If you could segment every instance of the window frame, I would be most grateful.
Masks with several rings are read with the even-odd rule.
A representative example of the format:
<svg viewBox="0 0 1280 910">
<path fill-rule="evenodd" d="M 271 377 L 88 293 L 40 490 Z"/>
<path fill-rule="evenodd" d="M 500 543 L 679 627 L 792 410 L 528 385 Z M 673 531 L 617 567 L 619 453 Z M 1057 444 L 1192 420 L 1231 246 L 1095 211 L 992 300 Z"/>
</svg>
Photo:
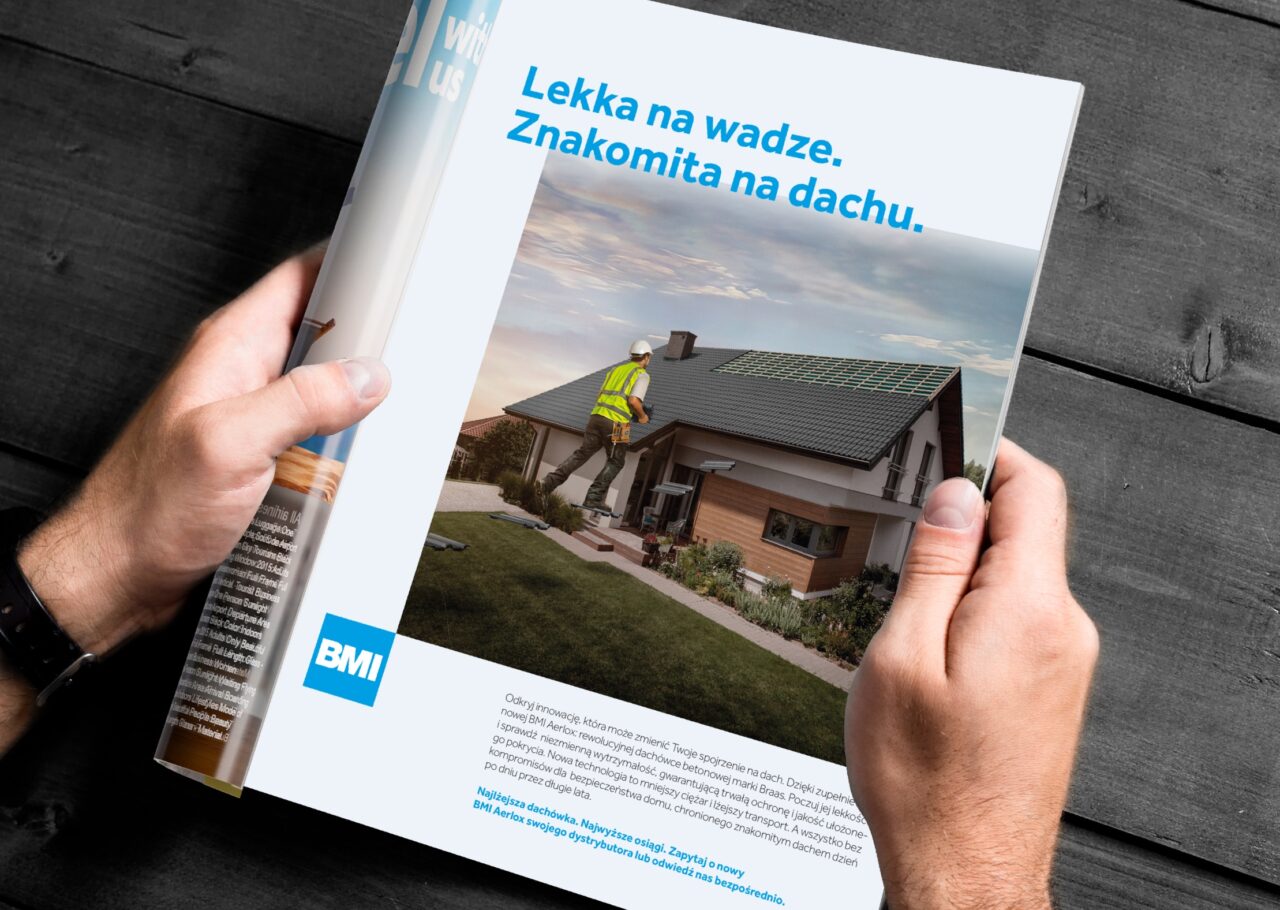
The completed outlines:
<svg viewBox="0 0 1280 910">
<path fill-rule="evenodd" d="M 828 524 L 777 508 L 770 507 L 767 513 L 761 538 L 764 542 L 787 549 L 813 559 L 821 559 L 838 557 L 842 554 L 849 527 L 845 525 Z M 795 543 L 793 539 L 797 526 L 800 521 L 810 526 L 809 544 L 805 546 Z M 817 542 L 822 536 L 822 530 L 830 528 L 834 533 L 834 540 L 831 550 L 815 550 Z M 786 524 L 783 540 L 771 535 L 776 518 L 783 518 Z"/>
<path fill-rule="evenodd" d="M 932 461 L 937 449 L 931 442 L 926 442 L 921 459 L 920 467 L 915 480 L 915 487 L 913 491 L 911 503 L 915 508 L 922 505 L 926 493 L 931 483 L 929 476 L 932 466 Z"/>
<path fill-rule="evenodd" d="M 910 454 L 913 430 L 906 430 L 898 439 L 888 457 L 888 472 L 882 494 L 882 498 L 889 501 L 898 501 L 898 496 L 901 491 L 902 482 L 907 474 L 906 462 Z"/>
</svg>

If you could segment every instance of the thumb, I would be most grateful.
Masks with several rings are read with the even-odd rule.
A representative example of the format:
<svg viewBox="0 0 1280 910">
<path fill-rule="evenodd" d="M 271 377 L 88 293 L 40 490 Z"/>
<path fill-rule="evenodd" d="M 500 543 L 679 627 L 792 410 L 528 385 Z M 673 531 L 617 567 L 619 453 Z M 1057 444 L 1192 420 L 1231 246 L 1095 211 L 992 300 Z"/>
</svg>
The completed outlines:
<svg viewBox="0 0 1280 910">
<path fill-rule="evenodd" d="M 984 502 L 979 488 L 968 479 L 957 477 L 942 482 L 930 494 L 918 522 L 903 568 L 898 590 L 891 612 L 895 626 L 908 627 L 906 633 L 918 644 L 937 644 L 945 647 L 947 629 L 952 615 L 968 589 L 978 558 L 983 537 Z"/>
<path fill-rule="evenodd" d="M 390 376 L 385 366 L 375 358 L 358 358 L 313 365 L 300 366 L 261 388 L 243 395 L 206 406 L 208 422 L 219 429 L 218 438 L 227 453 L 238 452 L 254 461 L 253 468 L 269 469 L 274 458 L 290 446 L 314 435 L 330 435 L 346 428 L 367 416 L 388 395 Z"/>
</svg>

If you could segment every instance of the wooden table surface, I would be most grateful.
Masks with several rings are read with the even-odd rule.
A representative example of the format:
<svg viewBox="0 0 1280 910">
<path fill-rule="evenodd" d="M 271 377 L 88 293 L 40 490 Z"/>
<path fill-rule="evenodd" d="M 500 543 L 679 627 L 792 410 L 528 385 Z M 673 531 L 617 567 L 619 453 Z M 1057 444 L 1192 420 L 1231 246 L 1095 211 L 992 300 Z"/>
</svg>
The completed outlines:
<svg viewBox="0 0 1280 910">
<path fill-rule="evenodd" d="M 1073 496 L 1072 586 L 1103 632 L 1103 654 L 1055 871 L 1060 907 L 1252 908 L 1280 903 L 1280 0 L 701 0 L 688 6 L 870 44 L 1081 81 L 1085 98 L 1006 432 L 1064 471 Z M 0 483 L 0 504 L 49 505 L 80 478 L 163 371 L 197 321 L 283 256 L 325 235 L 333 223 L 405 15 L 405 0 L 0 0 Z M 227 907 L 576 907 L 592 902 L 256 793 L 236 801 L 162 771 L 150 758 L 195 618 L 190 612 L 177 628 L 126 649 L 89 688 L 57 707 L 0 766 L 0 908 Z"/>
</svg>

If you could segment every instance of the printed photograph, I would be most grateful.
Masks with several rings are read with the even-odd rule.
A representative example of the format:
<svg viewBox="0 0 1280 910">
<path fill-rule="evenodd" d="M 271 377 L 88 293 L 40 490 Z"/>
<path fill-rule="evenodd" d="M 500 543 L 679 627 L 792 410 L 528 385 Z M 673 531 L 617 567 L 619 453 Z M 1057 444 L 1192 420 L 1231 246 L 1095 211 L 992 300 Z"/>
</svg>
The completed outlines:
<svg viewBox="0 0 1280 910">
<path fill-rule="evenodd" d="M 930 230 L 908 233 L 551 154 L 536 193 L 399 628 L 401 634 L 831 761 L 841 762 L 844 689 L 891 604 L 899 572 L 925 497 L 943 479 L 963 475 L 982 487 L 992 454 L 1039 252 Z"/>
</svg>

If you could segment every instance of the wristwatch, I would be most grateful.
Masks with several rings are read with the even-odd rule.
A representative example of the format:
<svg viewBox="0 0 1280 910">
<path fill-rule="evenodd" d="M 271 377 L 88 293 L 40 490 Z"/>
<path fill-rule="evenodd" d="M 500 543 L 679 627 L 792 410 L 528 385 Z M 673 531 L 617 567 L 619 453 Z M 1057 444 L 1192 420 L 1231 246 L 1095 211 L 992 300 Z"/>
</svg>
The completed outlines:
<svg viewBox="0 0 1280 910">
<path fill-rule="evenodd" d="M 83 650 L 57 623 L 28 582 L 17 561 L 17 550 L 19 542 L 39 524 L 39 515 L 30 509 L 18 508 L 0 511 L 0 657 L 32 683 L 37 693 L 37 705 L 42 706 L 53 693 L 77 679 L 81 672 L 96 662 L 96 656 Z"/>
</svg>

